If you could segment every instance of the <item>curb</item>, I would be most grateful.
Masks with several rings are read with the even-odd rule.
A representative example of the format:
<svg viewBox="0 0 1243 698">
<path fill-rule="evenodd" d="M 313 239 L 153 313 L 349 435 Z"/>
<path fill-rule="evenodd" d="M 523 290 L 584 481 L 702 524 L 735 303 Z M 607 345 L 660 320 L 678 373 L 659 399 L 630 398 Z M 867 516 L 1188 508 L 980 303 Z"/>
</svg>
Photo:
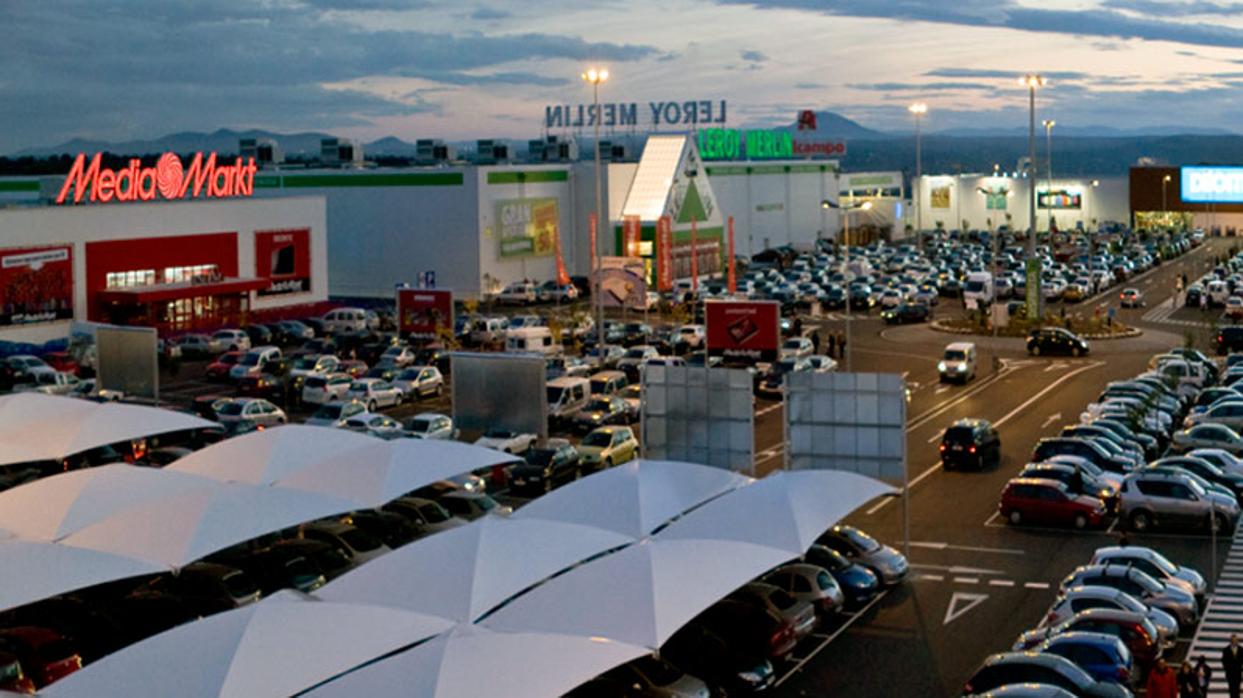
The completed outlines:
<svg viewBox="0 0 1243 698">
<path fill-rule="evenodd" d="M 971 335 L 989 337 L 993 335 L 970 329 L 956 328 L 945 326 L 940 320 L 935 320 L 929 323 L 929 327 L 935 331 L 949 334 L 964 335 Z M 1084 339 L 1093 340 L 1108 340 L 1132 338 L 1143 335 L 1143 330 L 1132 326 L 1126 332 L 1113 334 L 1085 334 L 1081 335 Z M 1001 337 L 1005 338 L 1020 339 L 1023 337 Z"/>
</svg>

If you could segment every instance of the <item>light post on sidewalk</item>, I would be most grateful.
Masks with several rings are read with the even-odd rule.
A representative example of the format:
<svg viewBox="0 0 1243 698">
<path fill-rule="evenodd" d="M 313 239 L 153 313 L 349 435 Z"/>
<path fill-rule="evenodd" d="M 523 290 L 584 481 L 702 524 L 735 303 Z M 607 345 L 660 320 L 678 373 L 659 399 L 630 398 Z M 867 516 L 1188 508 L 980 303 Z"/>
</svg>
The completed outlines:
<svg viewBox="0 0 1243 698">
<path fill-rule="evenodd" d="M 866 201 L 856 204 L 840 205 L 839 203 L 824 199 L 821 203 L 822 209 L 836 209 L 840 211 L 843 223 L 842 246 L 842 269 L 843 279 L 846 285 L 845 320 L 845 348 L 843 352 L 843 358 L 847 373 L 851 372 L 851 352 L 853 345 L 851 334 L 851 300 L 849 272 L 850 256 L 849 248 L 850 242 L 850 212 L 856 210 L 870 210 L 872 206 L 872 201 Z"/>
</svg>

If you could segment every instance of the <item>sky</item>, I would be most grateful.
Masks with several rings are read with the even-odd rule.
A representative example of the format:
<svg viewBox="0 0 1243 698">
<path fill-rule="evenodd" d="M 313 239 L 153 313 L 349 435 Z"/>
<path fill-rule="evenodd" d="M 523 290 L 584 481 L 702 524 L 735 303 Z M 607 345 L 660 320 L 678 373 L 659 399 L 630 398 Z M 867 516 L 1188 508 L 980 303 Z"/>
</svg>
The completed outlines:
<svg viewBox="0 0 1243 698">
<path fill-rule="evenodd" d="M 729 125 L 744 127 L 788 124 L 801 108 L 827 109 L 881 130 L 912 130 L 907 104 L 921 100 L 929 105 L 926 130 L 1026 125 L 1026 95 L 1016 76 L 1038 71 L 1050 79 L 1039 95 L 1040 116 L 1077 127 L 1183 126 L 1243 131 L 1243 2 L 1198 0 L 484 0 L 0 0 L 0 153 L 59 143 L 74 137 L 120 140 L 151 138 L 173 132 L 257 127 L 284 132 L 315 130 L 368 140 L 391 134 L 406 140 L 539 136 L 546 105 L 589 103 L 592 91 L 578 76 L 589 65 L 607 66 L 612 76 L 601 88 L 601 101 L 727 100 Z"/>
</svg>

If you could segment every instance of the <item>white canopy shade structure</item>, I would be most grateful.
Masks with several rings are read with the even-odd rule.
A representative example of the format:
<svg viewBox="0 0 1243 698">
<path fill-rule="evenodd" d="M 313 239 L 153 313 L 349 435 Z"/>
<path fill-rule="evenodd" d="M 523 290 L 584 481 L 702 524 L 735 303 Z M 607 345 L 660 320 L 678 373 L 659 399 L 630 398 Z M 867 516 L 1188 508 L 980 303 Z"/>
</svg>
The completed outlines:
<svg viewBox="0 0 1243 698">
<path fill-rule="evenodd" d="M 638 540 L 686 511 L 726 492 L 751 482 L 751 478 L 724 469 L 682 462 L 638 460 L 594 474 L 533 500 L 514 514 L 515 518 L 553 520 L 605 528 Z"/>
<path fill-rule="evenodd" d="M 40 393 L 15 393 L 0 397 L 0 465 L 25 462 L 57 460 L 105 445 L 177 431 L 218 427 L 216 423 L 192 415 L 165 409 L 112 402 L 99 403 L 75 398 L 47 395 Z"/>
<path fill-rule="evenodd" d="M 214 552 L 243 541 L 319 518 L 353 510 L 353 501 L 314 493 L 294 491 L 281 488 L 209 481 L 211 487 L 168 497 L 124 510 L 61 539 L 60 544 L 122 555 L 178 568 Z"/>
<path fill-rule="evenodd" d="M 0 610 L 12 608 L 101 582 L 160 572 L 166 568 L 153 563 L 108 553 L 70 547 L 48 542 L 28 541 L 12 538 L 0 538 Z"/>
<path fill-rule="evenodd" d="M 342 429 L 297 425 L 284 425 L 227 439 L 194 452 L 168 465 L 166 470 L 190 473 L 215 479 L 253 484 L 271 484 L 286 476 L 294 474 L 313 464 L 325 461 L 341 462 L 342 458 L 353 452 L 370 448 L 382 442 L 373 437 Z"/>
<path fill-rule="evenodd" d="M 537 520 L 519 520 L 508 517 L 488 516 L 467 525 L 413 542 L 351 571 L 317 591 L 316 595 L 329 601 L 383 605 L 444 616 L 468 624 L 518 592 L 592 556 L 631 542 L 629 538 L 607 530 L 574 524 Z"/>
<path fill-rule="evenodd" d="M 123 464 L 112 464 L 71 471 L 33 481 L 0 493 L 0 527 L 21 538 L 37 541 L 54 541 L 129 508 L 162 501 L 172 497 L 215 488 L 218 483 L 197 476 Z"/>
<path fill-rule="evenodd" d="M 547 581 L 494 612 L 482 623 L 493 630 L 540 632 L 603 637 L 656 650 L 684 624 L 744 583 L 794 557 L 784 550 L 740 542 L 715 540 L 685 540 L 665 541 L 650 539 L 584 564 Z"/>
<path fill-rule="evenodd" d="M 450 629 L 453 624 L 444 619 L 395 609 L 307 600 L 296 592 L 285 591 L 254 604 L 176 627 L 112 654 L 45 688 L 45 696 L 95 698 L 99 696 L 206 698 L 242 698 L 290 696 L 372 660 Z"/>
<path fill-rule="evenodd" d="M 710 502 L 672 523 L 657 535 L 661 540 L 687 540 L 708 539 L 746 542 L 785 550 L 792 556 L 800 556 L 831 526 L 871 499 L 897 491 L 893 487 L 868 477 L 847 471 L 821 470 L 782 471 L 731 492 Z"/>
<path fill-rule="evenodd" d="M 482 696 L 503 696 L 507 698 L 550 698 L 561 695 L 603 672 L 648 653 L 646 649 L 601 638 L 532 633 L 496 633 L 477 626 L 464 625 L 411 649 L 358 669 L 305 694 L 309 698 L 376 696 L 402 696 L 406 698 L 478 698 Z"/>
</svg>

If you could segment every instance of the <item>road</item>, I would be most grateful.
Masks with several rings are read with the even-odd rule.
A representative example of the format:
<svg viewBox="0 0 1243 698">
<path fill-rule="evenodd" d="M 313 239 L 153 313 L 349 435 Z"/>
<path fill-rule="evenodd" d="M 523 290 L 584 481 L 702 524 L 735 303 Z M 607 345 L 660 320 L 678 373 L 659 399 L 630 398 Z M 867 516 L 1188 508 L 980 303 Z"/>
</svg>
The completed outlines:
<svg viewBox="0 0 1243 698">
<path fill-rule="evenodd" d="M 883 327 L 876 319 L 856 323 L 854 364 L 859 371 L 891 371 L 900 364 L 914 390 L 908 410 L 907 448 L 910 479 L 911 558 L 914 576 L 845 628 L 831 643 L 815 642 L 826 645 L 796 671 L 787 663 L 776 696 L 834 695 L 839 696 L 955 695 L 986 655 L 1007 650 L 1019 634 L 1037 624 L 1052 601 L 1061 579 L 1089 558 L 1095 548 L 1116 543 L 1117 528 L 1082 532 L 1011 527 L 996 516 L 997 498 L 1005 482 L 1024 465 L 1037 439 L 1058 433 L 1064 424 L 1075 422 L 1108 381 L 1128 378 L 1144 370 L 1152 354 L 1183 343 L 1183 327 L 1142 320 L 1152 307 L 1173 292 L 1174 274 L 1200 268 L 1210 252 L 1198 252 L 1161 267 L 1134 282 L 1149 295 L 1149 308 L 1117 310 L 1120 321 L 1142 327 L 1145 333 L 1138 338 L 1093 342 L 1091 355 L 1079 359 L 1027 357 L 1021 339 L 979 338 L 981 375 L 967 386 L 939 386 L 934 364 L 945 343 L 958 338 L 934 332 L 926 326 Z M 982 472 L 941 471 L 936 446 L 943 429 L 956 419 L 982 416 L 997 425 L 1004 446 L 1001 466 Z M 1211 552 L 1207 537 L 1183 534 L 1131 535 L 1132 543 L 1154 546 L 1172 559 L 1209 572 Z M 854 513 L 847 521 L 902 549 L 902 501 L 876 500 Z M 778 444 L 781 422 L 757 418 L 757 444 Z M 1086 308 L 1117 305 L 1117 289 L 1081 304 Z M 1229 540 L 1219 543 L 1218 560 L 1224 560 Z M 991 371 L 993 355 L 1003 360 L 1000 372 Z M 807 647 L 795 652 L 806 660 Z"/>
</svg>

